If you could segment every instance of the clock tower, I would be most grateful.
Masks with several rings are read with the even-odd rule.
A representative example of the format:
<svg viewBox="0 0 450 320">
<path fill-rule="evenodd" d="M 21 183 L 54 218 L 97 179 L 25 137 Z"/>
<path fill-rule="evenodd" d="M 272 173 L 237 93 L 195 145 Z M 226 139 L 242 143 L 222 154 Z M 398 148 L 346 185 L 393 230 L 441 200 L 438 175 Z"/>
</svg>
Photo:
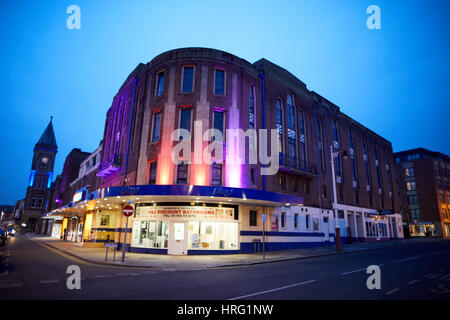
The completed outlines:
<svg viewBox="0 0 450 320">
<path fill-rule="evenodd" d="M 50 121 L 39 140 L 35 146 L 27 188 L 24 206 L 23 214 L 21 218 L 21 223 L 26 225 L 26 230 L 30 232 L 38 232 L 41 230 L 36 230 L 40 216 L 49 208 L 50 191 L 53 175 L 54 164 L 57 151 L 57 146 L 52 121 L 53 117 L 51 117 Z"/>
</svg>

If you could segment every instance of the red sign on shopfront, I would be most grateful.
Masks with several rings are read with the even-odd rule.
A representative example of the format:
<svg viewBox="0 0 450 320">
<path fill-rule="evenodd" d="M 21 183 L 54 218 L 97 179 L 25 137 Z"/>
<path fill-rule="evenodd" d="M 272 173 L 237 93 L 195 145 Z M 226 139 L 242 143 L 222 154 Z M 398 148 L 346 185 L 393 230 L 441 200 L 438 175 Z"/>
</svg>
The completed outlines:
<svg viewBox="0 0 450 320">
<path fill-rule="evenodd" d="M 133 207 L 129 205 L 125 205 L 127 206 L 123 207 L 122 211 L 124 216 L 128 217 L 132 215 L 133 215 L 134 211 Z"/>
</svg>

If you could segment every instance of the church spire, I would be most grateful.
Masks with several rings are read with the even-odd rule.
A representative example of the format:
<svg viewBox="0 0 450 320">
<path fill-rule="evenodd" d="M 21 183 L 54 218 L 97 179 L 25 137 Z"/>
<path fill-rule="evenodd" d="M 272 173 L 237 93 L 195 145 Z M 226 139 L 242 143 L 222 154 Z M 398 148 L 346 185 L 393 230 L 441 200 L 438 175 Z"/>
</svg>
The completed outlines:
<svg viewBox="0 0 450 320">
<path fill-rule="evenodd" d="M 53 126 L 52 122 L 53 116 L 51 116 L 50 122 L 42 135 L 36 145 L 41 145 L 54 148 L 57 149 L 57 145 L 53 128 Z"/>
</svg>

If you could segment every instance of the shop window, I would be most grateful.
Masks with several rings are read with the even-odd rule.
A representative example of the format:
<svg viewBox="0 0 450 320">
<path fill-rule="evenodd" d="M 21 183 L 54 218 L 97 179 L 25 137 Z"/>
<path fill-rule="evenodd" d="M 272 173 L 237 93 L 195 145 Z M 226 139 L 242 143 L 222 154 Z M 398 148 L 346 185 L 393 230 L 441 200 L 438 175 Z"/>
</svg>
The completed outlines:
<svg viewBox="0 0 450 320">
<path fill-rule="evenodd" d="M 182 93 L 188 93 L 193 91 L 194 70 L 194 67 L 191 66 L 189 67 L 183 67 L 183 72 L 182 70 L 183 75 L 182 86 Z"/>
<path fill-rule="evenodd" d="M 249 213 L 249 226 L 257 226 L 257 211 L 253 210 L 250 210 Z"/>
<path fill-rule="evenodd" d="M 214 93 L 217 95 L 225 95 L 225 71 L 220 69 L 215 69 L 215 86 Z"/>
<path fill-rule="evenodd" d="M 294 228 L 297 229 L 298 229 L 298 220 L 299 216 L 298 214 L 294 214 Z"/>
<path fill-rule="evenodd" d="M 133 232 L 132 244 L 134 247 L 153 248 L 168 248 L 169 221 L 134 221 Z"/>
<path fill-rule="evenodd" d="M 338 210 L 338 218 L 340 219 L 344 219 L 344 211 L 342 210 Z"/>
<path fill-rule="evenodd" d="M 313 221 L 313 231 L 319 231 L 319 220 L 318 218 L 314 218 Z"/>
<path fill-rule="evenodd" d="M 190 221 L 188 227 L 188 248 L 191 249 L 220 250 L 238 250 L 238 227 L 237 223 L 231 222 L 210 222 Z"/>
<path fill-rule="evenodd" d="M 305 217 L 306 223 L 306 229 L 309 230 L 310 222 L 310 216 L 308 213 Z"/>
<path fill-rule="evenodd" d="M 283 212 L 281 214 L 281 228 L 285 228 L 286 226 L 286 214 L 287 213 Z"/>
<path fill-rule="evenodd" d="M 99 215 L 100 219 L 100 226 L 109 226 L 110 224 L 110 215 L 101 214 Z"/>
</svg>

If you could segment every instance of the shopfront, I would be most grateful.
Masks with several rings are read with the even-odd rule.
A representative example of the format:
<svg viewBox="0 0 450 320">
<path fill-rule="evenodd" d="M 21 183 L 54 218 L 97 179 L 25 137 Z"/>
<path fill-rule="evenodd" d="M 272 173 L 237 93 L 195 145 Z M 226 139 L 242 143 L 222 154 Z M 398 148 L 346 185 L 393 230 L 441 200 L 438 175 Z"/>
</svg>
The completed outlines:
<svg viewBox="0 0 450 320">
<path fill-rule="evenodd" d="M 239 250 L 239 227 L 236 212 L 238 206 L 221 206 L 212 204 L 199 206 L 181 205 L 166 205 L 158 204 L 158 206 L 142 204 L 136 206 L 136 212 L 134 218 L 132 231 L 131 252 L 164 253 L 175 255 L 198 254 L 213 254 L 234 253 Z"/>
</svg>

